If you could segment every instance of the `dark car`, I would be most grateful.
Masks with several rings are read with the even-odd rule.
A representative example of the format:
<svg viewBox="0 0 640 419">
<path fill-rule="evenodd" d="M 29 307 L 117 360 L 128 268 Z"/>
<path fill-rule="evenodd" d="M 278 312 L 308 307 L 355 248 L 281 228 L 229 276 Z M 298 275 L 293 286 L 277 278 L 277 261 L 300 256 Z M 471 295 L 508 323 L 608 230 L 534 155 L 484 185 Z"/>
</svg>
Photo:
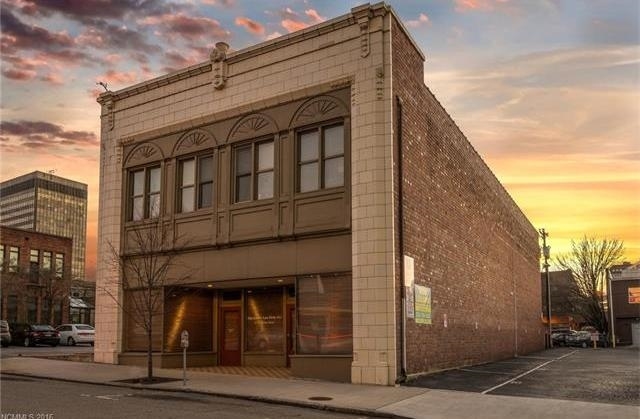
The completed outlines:
<svg viewBox="0 0 640 419">
<path fill-rule="evenodd" d="M 565 340 L 567 346 L 575 346 L 585 348 L 592 345 L 591 332 L 587 331 L 575 331 L 566 337 Z"/>
<path fill-rule="evenodd" d="M 8 347 L 11 342 L 11 334 L 10 334 L 8 322 L 5 320 L 0 320 L 0 336 L 1 346 L 4 347 Z"/>
<path fill-rule="evenodd" d="M 37 344 L 46 344 L 56 347 L 60 341 L 60 334 L 50 325 L 13 324 L 11 327 L 12 342 L 17 345 L 34 346 Z"/>
<path fill-rule="evenodd" d="M 554 346 L 567 346 L 567 338 L 576 332 L 572 330 L 563 330 L 561 331 L 557 331 L 551 334 L 552 341 Z"/>
</svg>

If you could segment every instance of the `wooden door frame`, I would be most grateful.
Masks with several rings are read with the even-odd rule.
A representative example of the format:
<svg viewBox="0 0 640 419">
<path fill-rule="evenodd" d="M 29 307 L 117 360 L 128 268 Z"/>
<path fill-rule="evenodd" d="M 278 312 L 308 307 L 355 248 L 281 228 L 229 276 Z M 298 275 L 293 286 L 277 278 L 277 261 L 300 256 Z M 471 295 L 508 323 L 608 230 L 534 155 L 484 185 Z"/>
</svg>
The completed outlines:
<svg viewBox="0 0 640 419">
<path fill-rule="evenodd" d="M 220 306 L 219 311 L 218 338 L 219 357 L 218 361 L 218 365 L 238 366 L 242 365 L 242 338 L 243 330 L 242 309 L 241 305 L 234 305 L 232 306 Z M 225 312 L 230 312 L 234 311 L 238 312 L 239 346 L 238 348 L 237 363 L 223 363 L 223 352 L 225 352 L 224 338 L 225 330 Z"/>
</svg>

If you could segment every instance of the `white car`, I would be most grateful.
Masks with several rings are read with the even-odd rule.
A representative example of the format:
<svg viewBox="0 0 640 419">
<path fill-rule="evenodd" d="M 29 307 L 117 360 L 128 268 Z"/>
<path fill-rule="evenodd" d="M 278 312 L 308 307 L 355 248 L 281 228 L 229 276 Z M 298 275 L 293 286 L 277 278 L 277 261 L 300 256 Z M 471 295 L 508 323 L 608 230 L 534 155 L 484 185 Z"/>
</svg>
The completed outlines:
<svg viewBox="0 0 640 419">
<path fill-rule="evenodd" d="M 57 327 L 56 329 L 60 334 L 60 343 L 72 346 L 78 343 L 88 343 L 92 346 L 94 345 L 95 335 L 94 327 L 84 324 L 64 324 Z"/>
</svg>

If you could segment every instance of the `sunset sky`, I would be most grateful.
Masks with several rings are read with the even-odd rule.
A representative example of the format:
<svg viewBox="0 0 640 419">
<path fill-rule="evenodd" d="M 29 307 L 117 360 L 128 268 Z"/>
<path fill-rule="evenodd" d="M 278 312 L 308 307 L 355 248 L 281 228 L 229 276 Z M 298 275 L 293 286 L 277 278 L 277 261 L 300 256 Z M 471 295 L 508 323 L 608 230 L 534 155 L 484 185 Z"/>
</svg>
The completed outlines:
<svg viewBox="0 0 640 419">
<path fill-rule="evenodd" d="M 536 228 L 547 228 L 552 255 L 568 250 L 569 241 L 586 235 L 624 239 L 627 260 L 640 260 L 640 13 L 638 0 L 472 0 L 390 1 L 426 56 L 424 83 L 433 91 Z M 362 2 L 309 0 L 269 1 L 216 0 L 1 0 L 1 67 L 0 181 L 39 169 L 89 184 L 87 275 L 92 280 L 95 274 L 99 159 L 99 106 L 95 100 L 101 89 L 95 82 L 104 80 L 112 91 L 206 60 L 215 42 L 226 41 L 234 51 L 344 14 Z"/>
</svg>

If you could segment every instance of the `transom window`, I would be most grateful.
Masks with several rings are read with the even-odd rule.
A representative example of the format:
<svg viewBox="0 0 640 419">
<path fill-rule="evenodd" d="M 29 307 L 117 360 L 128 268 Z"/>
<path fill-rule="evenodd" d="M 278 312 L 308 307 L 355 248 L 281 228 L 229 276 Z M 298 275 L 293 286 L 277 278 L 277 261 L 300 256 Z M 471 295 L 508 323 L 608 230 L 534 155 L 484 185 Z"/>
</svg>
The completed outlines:
<svg viewBox="0 0 640 419">
<path fill-rule="evenodd" d="M 179 169 L 180 177 L 179 184 L 178 211 L 183 213 L 193 211 L 197 209 L 208 208 L 212 206 L 213 202 L 213 178 L 214 174 L 213 167 L 213 156 L 194 157 L 189 159 L 181 160 Z"/>
<path fill-rule="evenodd" d="M 128 219 L 133 221 L 149 218 L 155 218 L 159 216 L 160 212 L 160 196 L 161 174 L 159 166 L 155 166 L 133 171 L 129 173 L 129 210 Z"/>
<path fill-rule="evenodd" d="M 301 132 L 298 137 L 298 192 L 304 192 L 344 186 L 344 129 L 343 124 L 321 127 Z"/>
<path fill-rule="evenodd" d="M 234 196 L 234 202 L 241 202 L 272 198 L 274 194 L 274 141 L 264 141 L 238 147 L 234 150 L 235 161 L 234 168 L 235 189 Z"/>
</svg>

